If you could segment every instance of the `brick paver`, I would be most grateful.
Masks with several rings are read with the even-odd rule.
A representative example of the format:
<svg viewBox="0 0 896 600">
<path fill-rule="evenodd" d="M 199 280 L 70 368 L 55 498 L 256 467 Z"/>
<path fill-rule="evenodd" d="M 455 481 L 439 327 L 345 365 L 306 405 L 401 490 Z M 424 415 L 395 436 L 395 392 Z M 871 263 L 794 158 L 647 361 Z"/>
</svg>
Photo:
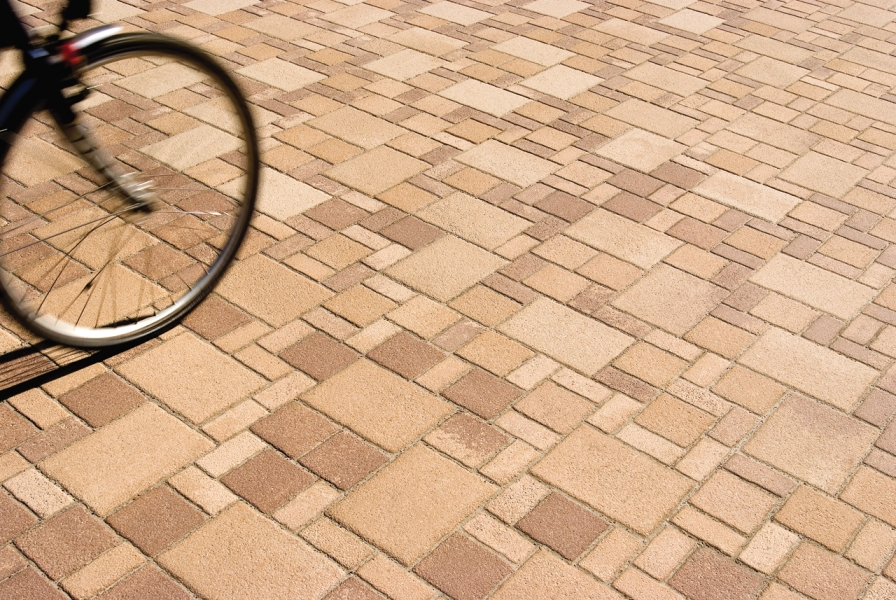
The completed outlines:
<svg viewBox="0 0 896 600">
<path fill-rule="evenodd" d="M 579 0 L 105 0 L 97 18 L 185 38 L 217 55 L 243 85 L 259 113 L 264 169 L 259 211 L 241 257 L 217 291 L 179 327 L 134 350 L 9 399 L 0 410 L 0 598 L 371 598 L 782 599 L 896 599 L 896 69 L 896 14 L 891 1 Z M 167 122 L 163 103 L 149 119 L 125 92 L 92 108 L 124 133 L 154 128 L 146 154 L 187 169 L 227 151 L 232 140 L 216 128 Z M 146 75 L 126 73 L 120 87 L 154 99 L 193 82 L 171 62 Z M 5 315 L 0 343 L 4 351 L 32 341 Z M 29 153 L 57 153 L 53 178 L 70 172 L 67 156 L 41 141 Z M 54 18 L 43 3 L 24 0 L 31 26 Z M 0 65 L 0 84 L 7 86 L 17 69 L 8 55 Z M 44 181 L 37 173 L 22 171 L 21 181 Z"/>
</svg>

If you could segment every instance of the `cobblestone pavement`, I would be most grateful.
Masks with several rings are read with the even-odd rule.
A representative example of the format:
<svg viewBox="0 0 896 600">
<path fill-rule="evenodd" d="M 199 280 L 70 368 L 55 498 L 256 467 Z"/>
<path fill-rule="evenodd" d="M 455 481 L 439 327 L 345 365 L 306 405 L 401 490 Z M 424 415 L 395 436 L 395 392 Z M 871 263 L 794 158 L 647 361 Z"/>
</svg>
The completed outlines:
<svg viewBox="0 0 896 600">
<path fill-rule="evenodd" d="M 220 57 L 244 84 L 261 120 L 265 183 L 258 217 L 241 257 L 215 294 L 177 328 L 142 346 L 0 403 L 0 598 L 417 599 L 646 599 L 879 600 L 896 598 L 896 251 L 896 29 L 892 1 L 618 0 L 343 0 L 199 0 L 126 3 L 108 0 L 100 17 L 188 39 Z M 168 109 L 125 106 L 115 127 L 135 132 Z M 6 318 L 2 349 L 21 346 L 23 333 Z M 16 69 L 9 55 L 0 70 L 5 86 Z M 28 22 L 51 18 L 35 1 Z"/>
</svg>

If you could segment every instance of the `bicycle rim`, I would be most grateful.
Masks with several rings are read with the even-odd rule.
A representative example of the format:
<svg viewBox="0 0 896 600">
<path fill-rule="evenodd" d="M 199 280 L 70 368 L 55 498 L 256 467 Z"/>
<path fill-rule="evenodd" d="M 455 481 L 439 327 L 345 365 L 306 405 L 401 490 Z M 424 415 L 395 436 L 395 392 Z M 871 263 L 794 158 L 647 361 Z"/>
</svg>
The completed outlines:
<svg viewBox="0 0 896 600">
<path fill-rule="evenodd" d="M 116 179 L 107 180 L 74 149 L 46 111 L 34 112 L 22 127 L 1 169 L 0 180 L 5 197 L 0 232 L 0 279 L 8 306 L 33 332 L 58 342 L 79 347 L 98 347 L 133 342 L 161 330 L 181 318 L 210 291 L 236 253 L 251 216 L 257 185 L 257 145 L 249 111 L 233 81 L 203 54 L 180 42 L 149 34 L 111 41 L 80 74 L 80 84 L 91 92 L 75 107 L 79 121 Z"/>
</svg>

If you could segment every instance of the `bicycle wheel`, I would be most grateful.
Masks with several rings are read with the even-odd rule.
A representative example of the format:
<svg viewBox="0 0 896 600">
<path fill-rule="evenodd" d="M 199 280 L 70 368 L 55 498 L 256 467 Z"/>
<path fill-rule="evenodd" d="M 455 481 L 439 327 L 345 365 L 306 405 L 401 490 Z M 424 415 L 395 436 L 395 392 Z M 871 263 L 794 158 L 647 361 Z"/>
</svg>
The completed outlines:
<svg viewBox="0 0 896 600">
<path fill-rule="evenodd" d="M 258 182 L 258 148 L 252 116 L 235 82 L 206 54 L 185 43 L 153 34 L 126 34 L 111 37 L 84 50 L 85 62 L 78 70 L 77 83 L 64 91 L 68 96 L 89 89 L 85 98 L 74 106 L 79 132 L 85 133 L 96 153 L 79 154 L 45 109 L 33 112 L 22 126 L 3 164 L 0 179 L 5 198 L 0 215 L 0 279 L 7 308 L 35 333 L 60 343 L 81 347 L 101 347 L 133 342 L 154 334 L 177 321 L 209 293 L 236 253 L 251 218 Z"/>
</svg>

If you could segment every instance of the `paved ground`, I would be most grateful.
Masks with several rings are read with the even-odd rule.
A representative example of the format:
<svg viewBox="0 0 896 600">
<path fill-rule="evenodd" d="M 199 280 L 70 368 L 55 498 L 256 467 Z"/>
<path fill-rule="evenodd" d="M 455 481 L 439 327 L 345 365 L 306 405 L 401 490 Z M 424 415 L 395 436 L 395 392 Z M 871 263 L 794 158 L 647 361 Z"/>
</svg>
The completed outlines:
<svg viewBox="0 0 896 600">
<path fill-rule="evenodd" d="M 896 59 L 893 2 L 601 0 L 315 1 L 194 0 L 108 4 L 102 18 L 191 39 L 222 58 L 245 84 L 260 112 L 269 187 L 244 255 L 218 292 L 179 328 L 135 350 L 10 399 L 0 409 L 0 598 L 130 598 L 525 599 L 568 598 L 828 600 L 896 598 L 896 285 L 896 186 Z M 6 348 L 20 344 L 7 318 Z"/>
</svg>

